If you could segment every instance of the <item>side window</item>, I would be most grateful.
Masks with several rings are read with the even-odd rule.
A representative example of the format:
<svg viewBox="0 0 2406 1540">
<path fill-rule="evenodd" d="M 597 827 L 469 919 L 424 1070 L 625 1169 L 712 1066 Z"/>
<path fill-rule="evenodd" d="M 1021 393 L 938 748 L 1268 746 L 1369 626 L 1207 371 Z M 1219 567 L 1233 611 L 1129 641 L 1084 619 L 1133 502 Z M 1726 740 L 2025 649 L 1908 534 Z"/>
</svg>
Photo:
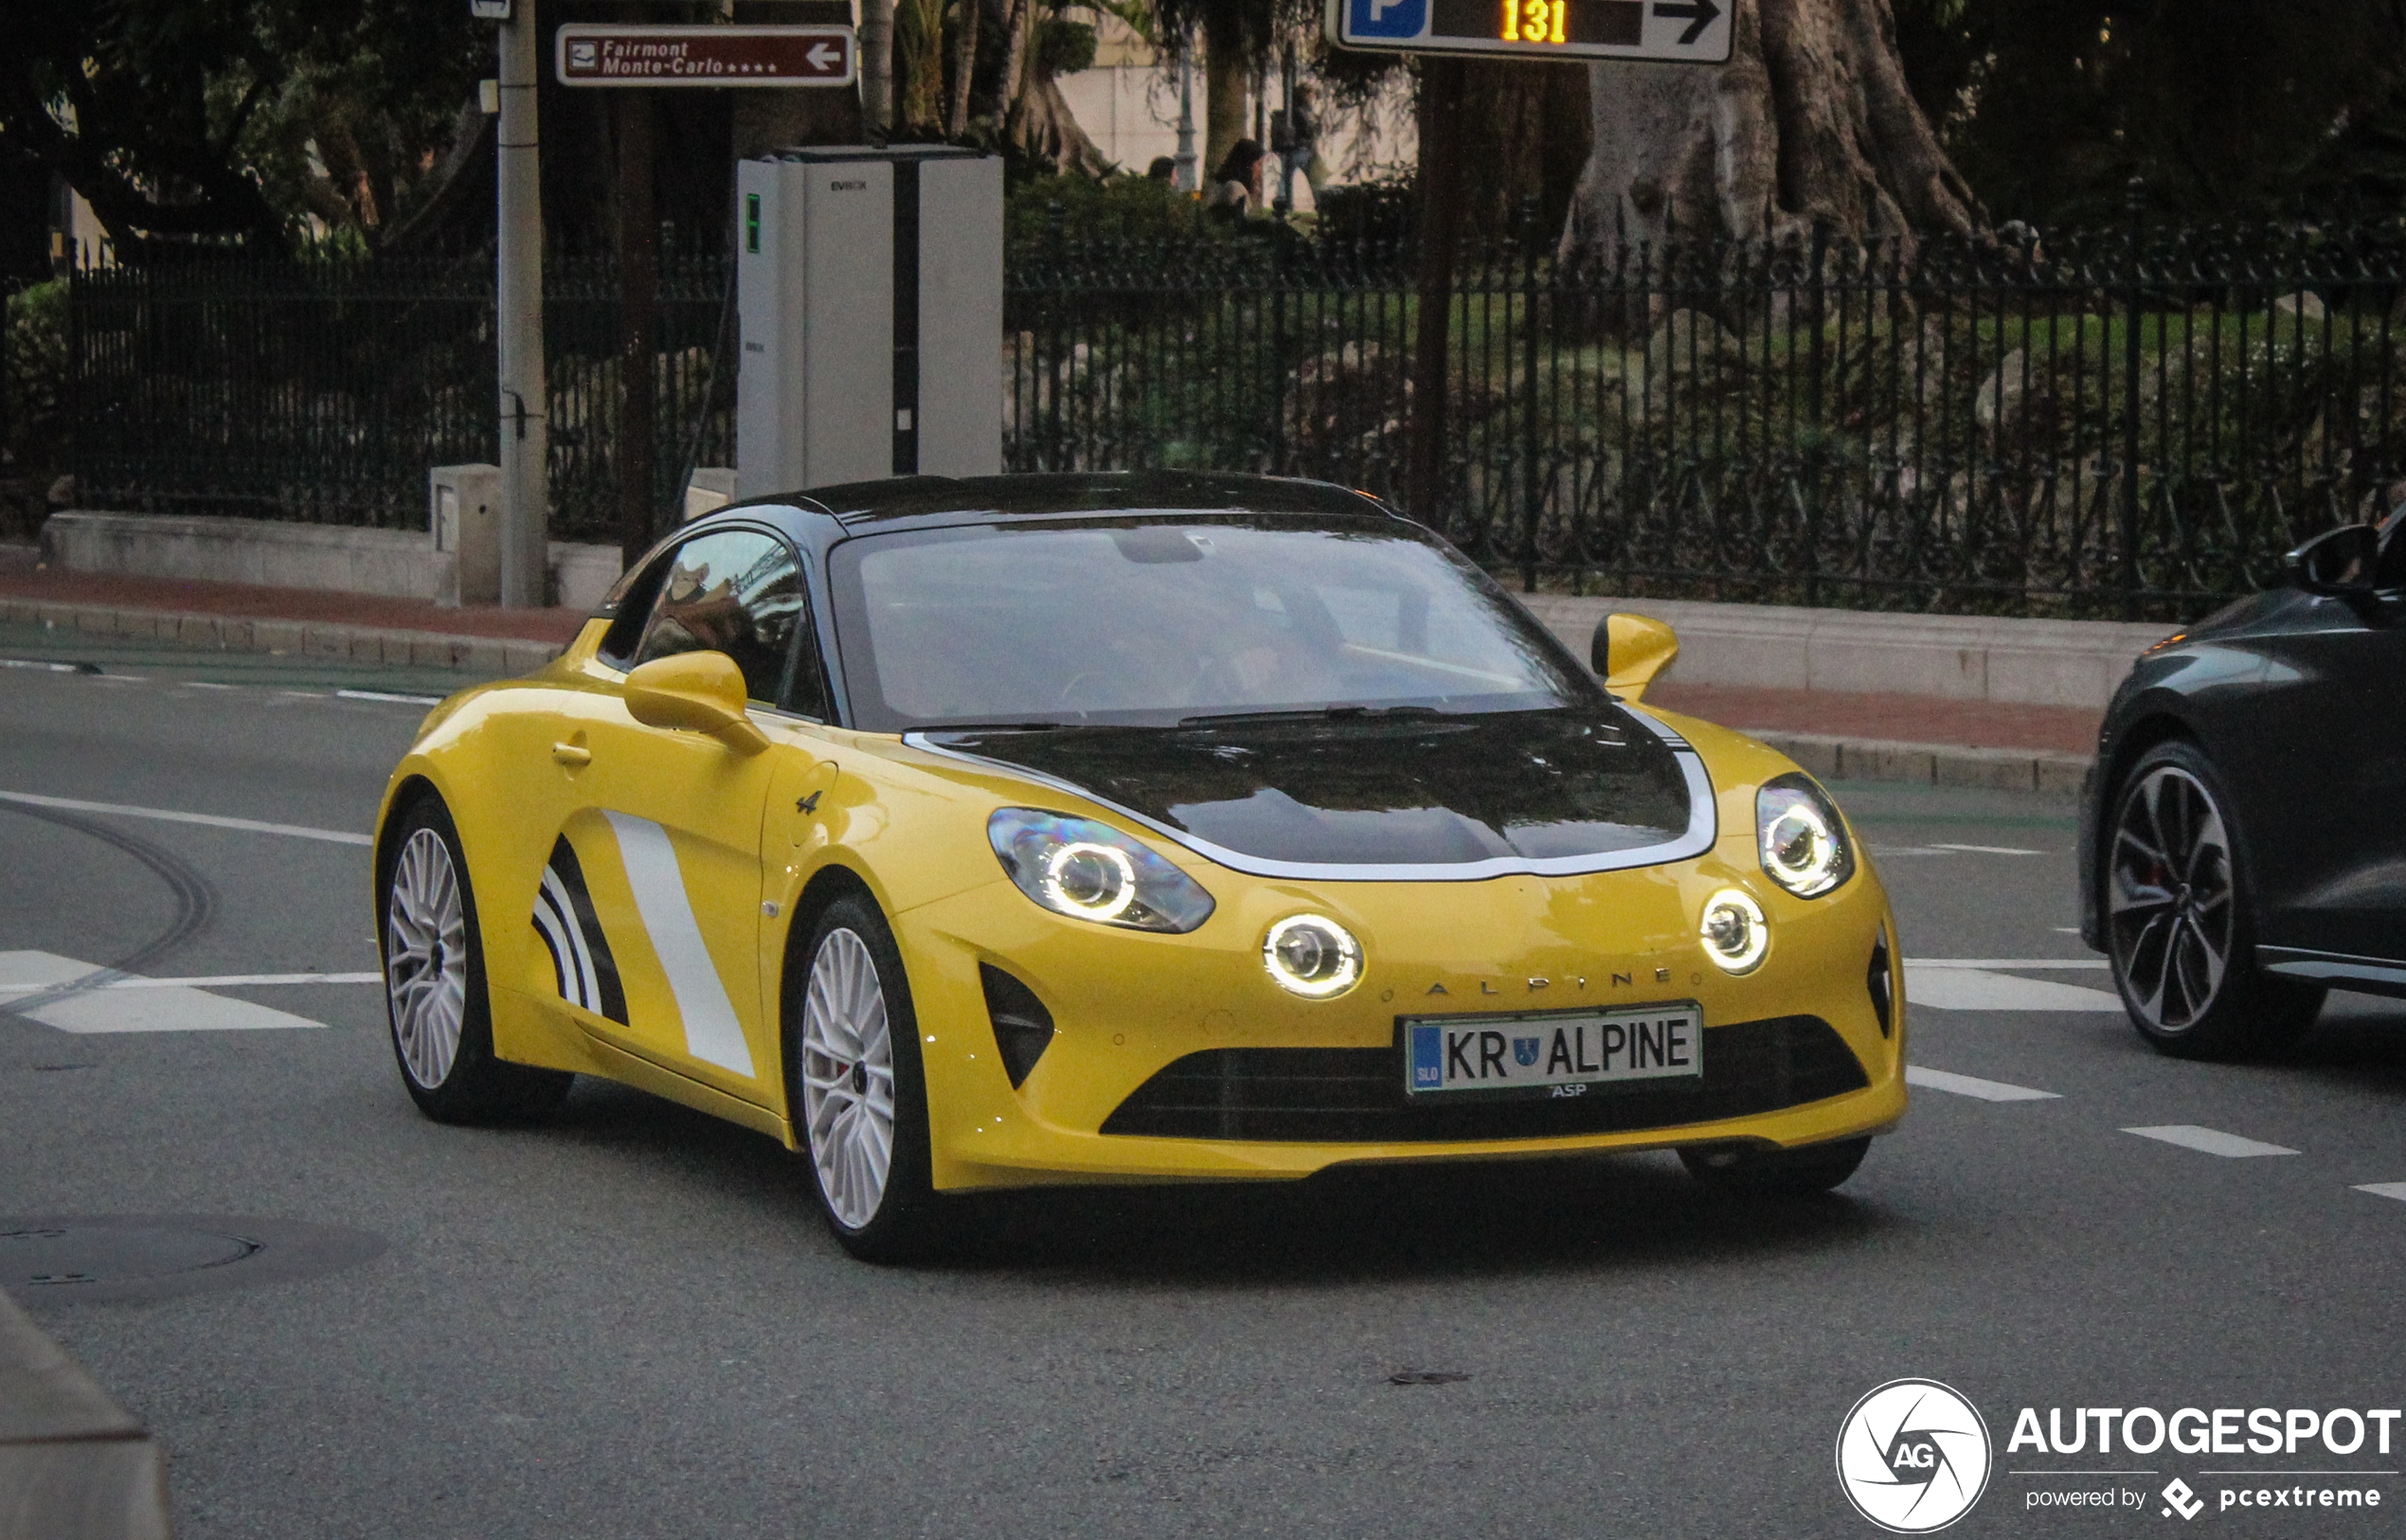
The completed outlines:
<svg viewBox="0 0 2406 1540">
<path fill-rule="evenodd" d="M 2406 589 L 2406 504 L 2389 515 L 2382 525 L 2382 537 L 2375 578 L 2376 587 L 2382 590 Z"/>
<path fill-rule="evenodd" d="M 779 703 L 795 637 L 806 621 L 806 603 L 799 563 L 791 548 L 774 535 L 756 530 L 730 529 L 701 536 L 671 552 L 630 666 L 694 651 L 719 651 L 732 657 L 744 673 L 749 697 L 763 704 Z"/>
</svg>

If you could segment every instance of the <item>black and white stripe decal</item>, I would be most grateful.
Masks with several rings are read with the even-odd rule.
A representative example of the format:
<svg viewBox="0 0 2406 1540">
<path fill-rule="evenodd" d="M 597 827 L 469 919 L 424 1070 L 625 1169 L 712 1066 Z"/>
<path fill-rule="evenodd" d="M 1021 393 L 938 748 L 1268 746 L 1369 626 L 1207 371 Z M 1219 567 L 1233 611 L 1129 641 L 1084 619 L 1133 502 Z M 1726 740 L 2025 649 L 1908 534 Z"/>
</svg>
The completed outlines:
<svg viewBox="0 0 2406 1540">
<path fill-rule="evenodd" d="M 537 896 L 531 922 L 552 958 L 561 998 L 621 1025 L 628 1025 L 627 1007 L 616 963 L 595 912 L 578 858 L 565 834 L 556 841 Z"/>
</svg>

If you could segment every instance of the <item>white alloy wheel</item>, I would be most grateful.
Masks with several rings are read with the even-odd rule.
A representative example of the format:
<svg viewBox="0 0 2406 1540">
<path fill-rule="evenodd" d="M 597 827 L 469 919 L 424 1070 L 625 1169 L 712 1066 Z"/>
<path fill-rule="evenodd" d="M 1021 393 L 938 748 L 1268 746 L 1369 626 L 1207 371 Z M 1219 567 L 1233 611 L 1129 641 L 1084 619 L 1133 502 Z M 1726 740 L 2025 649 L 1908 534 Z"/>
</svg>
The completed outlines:
<svg viewBox="0 0 2406 1540">
<path fill-rule="evenodd" d="M 840 1225 L 857 1231 L 875 1219 L 886 1197 L 895 1142 L 895 1072 L 887 997 L 868 943 L 852 928 L 829 930 L 813 958 L 803 1014 L 801 1055 L 802 1102 L 809 1147 L 827 1208 Z"/>
<path fill-rule="evenodd" d="M 436 830 L 422 826 L 410 833 L 396 861 L 386 904 L 386 976 L 397 1048 L 408 1075 L 422 1087 L 432 1091 L 443 1085 L 458 1054 L 465 1021 L 468 962 L 465 913 L 459 882 L 447 844 Z"/>
</svg>

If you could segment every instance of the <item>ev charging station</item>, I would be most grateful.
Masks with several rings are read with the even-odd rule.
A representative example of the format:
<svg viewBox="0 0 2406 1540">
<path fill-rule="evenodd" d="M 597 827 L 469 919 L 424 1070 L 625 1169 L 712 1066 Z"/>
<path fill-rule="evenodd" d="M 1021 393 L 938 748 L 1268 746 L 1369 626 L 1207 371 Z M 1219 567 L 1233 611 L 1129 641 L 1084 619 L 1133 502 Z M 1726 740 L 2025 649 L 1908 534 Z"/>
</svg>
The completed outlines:
<svg viewBox="0 0 2406 1540">
<path fill-rule="evenodd" d="M 746 497 L 912 474 L 982 476 L 1001 470 L 1002 161 L 946 146 L 799 148 L 739 163 L 737 175 L 739 366 L 737 386 L 738 491 Z"/>
</svg>

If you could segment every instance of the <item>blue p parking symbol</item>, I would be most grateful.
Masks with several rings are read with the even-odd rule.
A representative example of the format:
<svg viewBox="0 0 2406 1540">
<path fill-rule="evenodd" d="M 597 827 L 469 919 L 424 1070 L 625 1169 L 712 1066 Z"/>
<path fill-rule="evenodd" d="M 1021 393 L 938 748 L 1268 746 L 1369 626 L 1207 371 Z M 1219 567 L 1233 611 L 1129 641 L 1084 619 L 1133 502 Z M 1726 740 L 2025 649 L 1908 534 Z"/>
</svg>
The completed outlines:
<svg viewBox="0 0 2406 1540">
<path fill-rule="evenodd" d="M 1427 27 L 1428 0 L 1348 0 L 1349 10 L 1347 35 L 1352 38 L 1387 38 L 1403 39 L 1418 37 Z"/>
</svg>

